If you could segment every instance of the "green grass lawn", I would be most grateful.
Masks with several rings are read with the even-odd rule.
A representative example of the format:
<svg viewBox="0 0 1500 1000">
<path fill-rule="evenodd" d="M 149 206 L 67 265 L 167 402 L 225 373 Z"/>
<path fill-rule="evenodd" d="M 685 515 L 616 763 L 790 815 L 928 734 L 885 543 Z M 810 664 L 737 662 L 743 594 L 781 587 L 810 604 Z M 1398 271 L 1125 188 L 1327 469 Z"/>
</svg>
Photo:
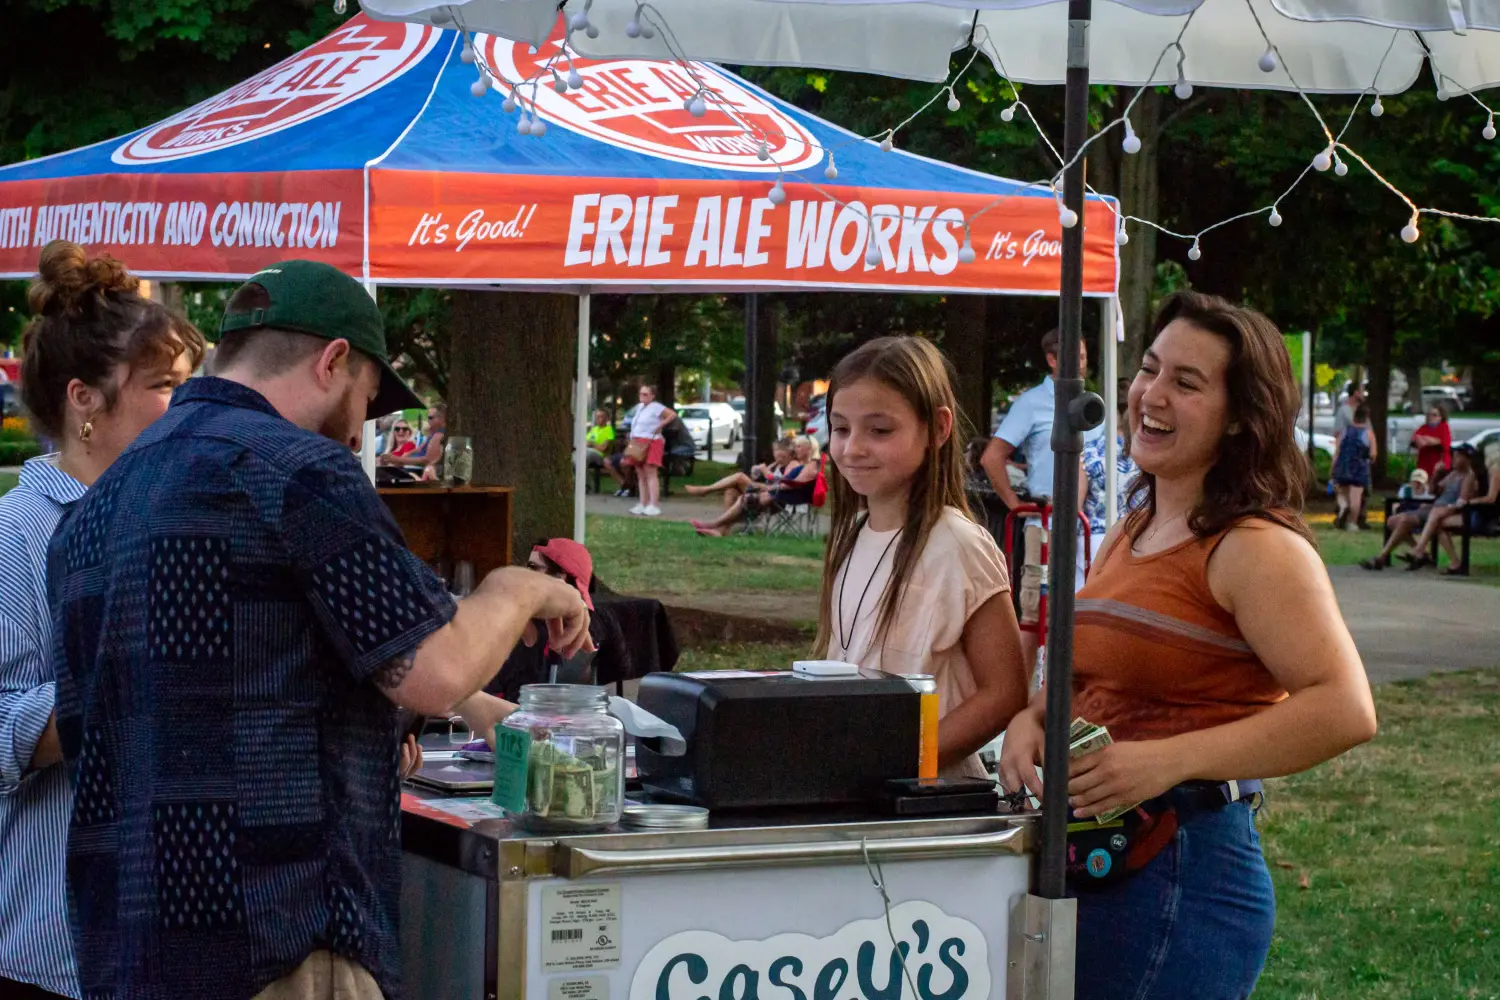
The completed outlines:
<svg viewBox="0 0 1500 1000">
<path fill-rule="evenodd" d="M 688 594 L 714 590 L 815 590 L 820 586 L 822 567 L 822 541 L 780 537 L 734 536 L 723 538 L 701 538 L 689 524 L 607 516 L 589 516 L 586 533 L 596 572 L 613 589 L 627 593 Z"/>
<path fill-rule="evenodd" d="M 7 492 L 17 484 L 19 477 L 17 473 L 5 472 L 0 472 L 0 496 Z"/>
<path fill-rule="evenodd" d="M 1363 532 L 1337 531 L 1328 526 L 1315 526 L 1314 533 L 1325 563 L 1331 566 L 1353 565 L 1378 553 L 1383 544 L 1383 533 L 1378 526 Z M 1471 542 L 1471 575 L 1476 579 L 1491 585 L 1500 586 L 1500 539 L 1475 538 Z M 1392 570 L 1400 573 L 1402 564 L 1398 561 Z M 1443 565 L 1448 563 L 1444 556 Z M 1431 574 L 1430 568 L 1424 574 Z"/>
<path fill-rule="evenodd" d="M 1377 740 L 1306 774 L 1272 782 L 1260 826 L 1277 893 L 1279 926 L 1257 1000 L 1402 1000 L 1500 997 L 1500 768 L 1500 673 L 1445 674 L 1421 681 L 1383 685 L 1375 691 L 1381 726 Z"/>
</svg>

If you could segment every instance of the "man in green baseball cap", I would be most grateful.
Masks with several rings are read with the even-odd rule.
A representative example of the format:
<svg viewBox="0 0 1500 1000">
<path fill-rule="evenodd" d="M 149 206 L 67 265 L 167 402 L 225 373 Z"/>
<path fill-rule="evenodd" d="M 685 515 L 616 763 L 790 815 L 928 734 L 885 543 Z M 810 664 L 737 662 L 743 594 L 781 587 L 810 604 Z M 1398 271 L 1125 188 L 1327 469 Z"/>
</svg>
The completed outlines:
<svg viewBox="0 0 1500 1000">
<path fill-rule="evenodd" d="M 80 773 L 114 775 L 114 783 L 80 782 L 88 809 L 87 833 L 68 857 L 68 877 L 77 879 L 80 981 L 92 995 L 180 1000 L 334 996 L 373 998 L 399 995 L 401 852 L 393 821 L 401 812 L 398 773 L 420 765 L 409 716 L 463 717 L 474 732 L 488 735 L 515 706 L 482 692 L 523 638 L 535 642 L 544 621 L 548 645 L 565 660 L 590 647 L 588 606 L 575 586 L 517 566 L 495 569 L 461 600 L 407 547 L 399 526 L 354 455 L 365 419 L 417 401 L 390 369 L 378 312 L 358 282 L 326 265 L 292 260 L 265 268 L 229 300 L 211 375 L 190 379 L 175 392 L 168 408 L 74 505 L 59 527 L 53 609 L 67 603 L 68 658 L 60 661 L 59 733 Z M 161 741 L 181 731 L 188 719 L 196 738 L 191 754 Z M 211 870 L 218 888 L 210 901 L 199 874 Z"/>
<path fill-rule="evenodd" d="M 330 265 L 306 260 L 289 260 L 272 265 L 255 274 L 230 297 L 220 328 L 221 339 L 215 351 L 214 370 L 219 373 L 236 366 L 250 368 L 262 379 L 289 380 L 297 385 L 292 404 L 295 411 L 319 410 L 322 418 L 311 425 L 324 435 L 357 447 L 364 422 L 397 410 L 425 406 L 391 366 L 379 308 L 359 282 Z M 308 426 L 278 405 L 293 422 Z"/>
</svg>

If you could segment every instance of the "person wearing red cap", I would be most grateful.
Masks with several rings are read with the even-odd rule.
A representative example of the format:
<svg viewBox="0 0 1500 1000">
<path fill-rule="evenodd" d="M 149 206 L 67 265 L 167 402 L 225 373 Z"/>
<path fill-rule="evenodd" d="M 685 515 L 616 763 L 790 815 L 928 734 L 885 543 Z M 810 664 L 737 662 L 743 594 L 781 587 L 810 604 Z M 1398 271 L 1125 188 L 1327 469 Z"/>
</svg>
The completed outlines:
<svg viewBox="0 0 1500 1000">
<path fill-rule="evenodd" d="M 595 609 L 589 588 L 592 580 L 592 557 L 583 544 L 568 538 L 555 538 L 534 546 L 528 560 L 529 568 L 564 581 L 577 588 L 590 613 Z"/>
</svg>

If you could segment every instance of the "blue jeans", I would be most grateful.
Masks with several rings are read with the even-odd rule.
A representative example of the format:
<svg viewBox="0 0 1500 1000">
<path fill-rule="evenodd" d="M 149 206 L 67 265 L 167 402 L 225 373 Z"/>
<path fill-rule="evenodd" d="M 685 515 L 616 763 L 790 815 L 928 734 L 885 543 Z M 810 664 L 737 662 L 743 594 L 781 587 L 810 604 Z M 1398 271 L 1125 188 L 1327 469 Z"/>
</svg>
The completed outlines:
<svg viewBox="0 0 1500 1000">
<path fill-rule="evenodd" d="M 1251 995 L 1269 950 L 1275 919 L 1274 893 L 1249 804 L 1239 801 L 1216 810 L 1189 815 L 1174 839 L 1142 871 L 1115 886 L 1078 892 L 1076 996 L 1080 1000 L 1240 1000 Z"/>
</svg>

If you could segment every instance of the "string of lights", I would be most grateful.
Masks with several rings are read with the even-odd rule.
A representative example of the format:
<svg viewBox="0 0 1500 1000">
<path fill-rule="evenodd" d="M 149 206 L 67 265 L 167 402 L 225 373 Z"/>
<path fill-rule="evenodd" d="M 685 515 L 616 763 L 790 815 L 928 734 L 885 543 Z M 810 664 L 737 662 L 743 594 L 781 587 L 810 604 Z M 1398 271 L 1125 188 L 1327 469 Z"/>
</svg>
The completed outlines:
<svg viewBox="0 0 1500 1000">
<path fill-rule="evenodd" d="M 837 154 L 855 143 L 874 142 L 884 151 L 895 150 L 897 136 L 942 101 L 951 114 L 961 109 L 958 91 L 980 55 L 986 51 L 1014 101 L 999 112 L 1002 122 L 1011 123 L 1022 112 L 1058 166 L 1050 177 L 1022 185 L 1021 191 L 1044 188 L 1054 196 L 1063 228 L 1077 226 L 1079 217 L 1062 203 L 1061 183 L 1066 170 L 1094 144 L 1119 131 L 1122 151 L 1128 155 L 1138 154 L 1144 146 L 1130 119 L 1131 112 L 1175 52 L 1176 81 L 1162 80 L 1181 101 L 1192 98 L 1195 89 L 1184 73 L 1187 53 L 1183 40 L 1195 14 L 1187 15 L 1176 38 L 1162 49 L 1146 85 L 1138 88 L 1119 116 L 1100 127 L 1087 139 L 1073 159 L 1066 162 L 1008 72 L 993 38 L 984 26 L 962 22 L 963 39 L 972 49 L 967 61 L 910 115 L 888 128 L 829 146 L 766 130 L 766 126 L 748 120 L 731 104 L 721 97 L 684 50 L 663 13 L 648 0 L 640 0 L 624 30 L 630 39 L 659 37 L 696 90 L 684 98 L 684 109 L 699 119 L 712 107 L 735 122 L 757 145 L 758 159 L 770 161 L 770 141 L 793 142 L 821 150 L 826 155 L 825 179 L 838 179 Z M 1283 192 L 1268 204 L 1232 215 L 1190 232 L 1178 232 L 1152 219 L 1122 212 L 1114 200 L 1102 200 L 1114 217 L 1116 245 L 1128 245 L 1130 225 L 1148 227 L 1167 237 L 1189 243 L 1188 259 L 1200 260 L 1204 237 L 1235 222 L 1264 215 L 1272 228 L 1283 225 L 1282 205 L 1311 174 L 1331 171 L 1340 178 L 1350 173 L 1346 159 L 1358 164 L 1405 206 L 1410 215 L 1399 235 L 1408 244 L 1420 239 L 1419 221 L 1425 215 L 1475 223 L 1500 224 L 1500 219 L 1420 205 L 1343 139 L 1367 97 L 1374 97 L 1368 112 L 1379 119 L 1386 109 L 1373 83 L 1356 101 L 1336 134 L 1288 67 L 1253 5 L 1245 0 L 1266 47 L 1257 64 L 1268 75 L 1281 67 L 1321 132 L 1324 145 Z M 585 0 L 583 8 L 570 15 L 560 11 L 566 29 L 556 49 L 530 78 L 510 81 L 487 63 L 462 19 L 461 9 L 444 7 L 445 21 L 463 32 L 462 62 L 478 66 L 471 93 L 481 98 L 498 83 L 509 91 L 501 107 L 508 114 L 520 110 L 517 133 L 541 138 L 548 129 L 536 103 L 537 90 L 547 79 L 558 94 L 584 87 L 568 39 L 577 31 L 596 39 L 601 31 L 590 19 L 593 0 Z M 866 263 L 879 266 L 884 259 L 875 221 L 901 218 L 850 202 L 804 175 L 790 178 L 840 206 L 864 213 L 867 232 Z M 1457 86 L 1427 49 L 1427 57 L 1439 85 L 1438 100 L 1469 96 L 1487 115 L 1481 134 L 1486 141 L 1496 138 L 1495 111 L 1475 93 Z M 964 239 L 957 259 L 964 264 L 976 260 L 971 238 L 973 222 L 1008 200 L 1002 195 L 964 217 Z M 787 173 L 776 163 L 776 177 L 766 197 L 775 206 L 785 202 Z M 1396 43 L 1395 33 L 1374 75 L 1377 80 Z M 346 0 L 335 0 L 335 10 L 341 13 Z M 566 76 L 558 71 L 566 63 Z"/>
</svg>

